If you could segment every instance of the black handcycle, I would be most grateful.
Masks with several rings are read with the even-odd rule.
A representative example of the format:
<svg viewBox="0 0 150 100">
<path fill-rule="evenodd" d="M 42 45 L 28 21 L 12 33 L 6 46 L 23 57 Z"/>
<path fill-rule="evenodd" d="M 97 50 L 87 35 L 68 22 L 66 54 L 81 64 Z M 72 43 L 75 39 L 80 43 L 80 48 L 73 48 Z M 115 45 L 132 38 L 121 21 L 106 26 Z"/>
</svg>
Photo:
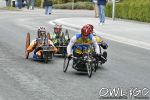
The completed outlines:
<svg viewBox="0 0 150 100">
<path fill-rule="evenodd" d="M 87 51 L 86 53 L 78 54 L 74 52 L 73 55 L 74 56 L 68 57 L 67 56 L 64 58 L 63 71 L 65 72 L 67 71 L 69 64 L 70 60 L 73 60 L 73 62 L 72 66 L 75 70 L 83 72 L 87 72 L 88 73 L 88 77 L 91 78 L 92 74 L 92 70 L 93 71 L 97 72 L 94 70 L 96 70 L 96 66 L 95 64 L 97 60 L 96 59 L 93 55 L 94 49 L 93 51 L 93 46 L 90 44 L 91 45 L 87 44 L 89 45 L 85 44 L 87 45 L 80 44 L 82 45 L 78 45 L 80 46 L 80 50 L 81 48 L 83 53 L 86 49 Z M 76 47 L 74 48 L 78 48 L 78 46 L 75 46 L 72 48 Z"/>
<path fill-rule="evenodd" d="M 58 38 L 56 38 L 57 42 L 58 43 L 54 43 L 55 47 L 58 49 L 57 54 L 62 54 L 62 55 L 64 58 L 67 53 L 67 45 L 69 44 L 70 40 L 70 38 L 68 30 L 67 29 L 65 33 L 63 32 L 62 31 L 62 36 Z"/>
</svg>

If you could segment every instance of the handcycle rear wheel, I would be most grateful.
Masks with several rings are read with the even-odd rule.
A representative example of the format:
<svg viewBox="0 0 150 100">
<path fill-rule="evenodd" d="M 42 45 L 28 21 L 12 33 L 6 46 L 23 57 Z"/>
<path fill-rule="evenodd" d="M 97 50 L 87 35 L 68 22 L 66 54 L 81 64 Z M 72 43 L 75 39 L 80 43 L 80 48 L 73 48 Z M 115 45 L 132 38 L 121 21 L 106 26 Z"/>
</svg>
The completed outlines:
<svg viewBox="0 0 150 100">
<path fill-rule="evenodd" d="M 96 61 L 94 64 L 94 71 L 95 73 L 98 67 L 98 63 L 100 62 Z"/>
<path fill-rule="evenodd" d="M 66 35 L 69 40 L 70 38 L 68 29 L 66 29 L 65 34 Z"/>
<path fill-rule="evenodd" d="M 29 52 L 27 50 L 28 46 L 29 48 L 30 42 L 30 33 L 27 33 L 26 38 L 26 39 L 25 52 L 25 57 L 27 60 L 29 56 Z"/>
<path fill-rule="evenodd" d="M 66 72 L 68 68 L 70 60 L 70 59 L 67 58 L 69 57 L 65 57 L 64 60 L 63 68 L 63 72 Z"/>
<path fill-rule="evenodd" d="M 47 33 L 47 37 L 50 41 L 51 39 L 51 37 L 49 33 Z"/>
</svg>

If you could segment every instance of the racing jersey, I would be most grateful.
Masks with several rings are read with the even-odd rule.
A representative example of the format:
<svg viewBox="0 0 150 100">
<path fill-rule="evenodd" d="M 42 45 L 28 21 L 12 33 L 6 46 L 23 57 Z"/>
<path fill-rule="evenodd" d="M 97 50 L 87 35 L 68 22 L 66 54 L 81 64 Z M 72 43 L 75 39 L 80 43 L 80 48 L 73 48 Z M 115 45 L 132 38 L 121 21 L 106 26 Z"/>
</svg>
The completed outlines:
<svg viewBox="0 0 150 100">
<path fill-rule="evenodd" d="M 58 44 L 62 42 L 66 42 L 67 39 L 68 41 L 68 37 L 66 36 L 65 35 L 62 31 L 60 34 L 60 36 L 57 36 L 55 33 L 51 34 L 51 38 L 54 44 Z"/>
<path fill-rule="evenodd" d="M 76 35 L 72 37 L 68 46 L 67 47 L 67 51 L 68 55 L 72 54 L 72 50 L 77 53 L 79 54 L 89 52 L 88 50 L 88 46 L 91 44 L 93 44 L 95 48 L 95 51 L 98 55 L 100 52 L 99 47 L 96 41 L 96 40 L 93 35 L 90 34 L 86 39 L 84 38 L 82 38 L 82 34 L 76 34 Z"/>
<path fill-rule="evenodd" d="M 98 36 L 94 36 L 97 42 L 100 43 L 102 42 L 102 38 Z"/>
<path fill-rule="evenodd" d="M 56 36 L 58 35 L 54 33 L 52 35 L 51 33 L 51 38 L 54 44 L 58 43 L 59 42 L 61 37 L 62 37 L 62 33 L 60 33 L 60 36 Z"/>
</svg>

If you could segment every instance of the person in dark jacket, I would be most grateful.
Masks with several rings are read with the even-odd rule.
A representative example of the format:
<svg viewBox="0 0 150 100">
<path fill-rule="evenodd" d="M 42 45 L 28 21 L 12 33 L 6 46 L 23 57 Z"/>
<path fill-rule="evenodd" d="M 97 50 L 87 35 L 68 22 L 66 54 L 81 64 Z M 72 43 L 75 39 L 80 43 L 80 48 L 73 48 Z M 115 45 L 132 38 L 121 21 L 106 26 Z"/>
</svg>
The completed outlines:
<svg viewBox="0 0 150 100">
<path fill-rule="evenodd" d="M 17 0 L 19 10 L 20 9 L 21 9 L 23 4 L 22 1 L 23 0 Z"/>
<path fill-rule="evenodd" d="M 45 12 L 46 16 L 47 15 L 51 14 L 52 10 L 52 4 L 53 6 L 52 1 L 53 0 L 44 0 Z"/>
<path fill-rule="evenodd" d="M 99 15 L 100 23 L 98 24 L 103 25 L 105 21 L 105 8 L 107 1 L 108 0 L 97 0 L 98 9 L 99 11 Z"/>
<path fill-rule="evenodd" d="M 35 0 L 31 0 L 30 3 L 31 9 L 34 10 Z"/>
<path fill-rule="evenodd" d="M 27 5 L 27 9 L 29 9 L 30 8 L 31 0 L 26 0 Z"/>
</svg>

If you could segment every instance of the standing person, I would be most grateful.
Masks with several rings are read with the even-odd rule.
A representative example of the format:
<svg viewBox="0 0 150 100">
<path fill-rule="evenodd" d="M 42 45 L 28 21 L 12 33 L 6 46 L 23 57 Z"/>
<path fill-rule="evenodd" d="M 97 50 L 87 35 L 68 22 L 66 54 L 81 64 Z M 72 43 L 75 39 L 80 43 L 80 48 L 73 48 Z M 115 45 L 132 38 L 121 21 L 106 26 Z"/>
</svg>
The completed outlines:
<svg viewBox="0 0 150 100">
<path fill-rule="evenodd" d="M 31 9 L 34 10 L 35 0 L 31 0 Z"/>
<path fill-rule="evenodd" d="M 27 9 L 31 8 L 30 7 L 31 0 L 26 0 L 27 5 Z"/>
<path fill-rule="evenodd" d="M 107 1 L 108 0 L 97 0 L 98 9 L 99 11 L 99 15 L 100 23 L 98 24 L 103 25 L 105 21 L 105 8 Z"/>
<path fill-rule="evenodd" d="M 15 7 L 15 0 L 12 0 L 12 7 Z"/>
<path fill-rule="evenodd" d="M 22 3 L 23 7 L 27 6 L 26 5 L 26 0 L 22 0 L 23 5 Z"/>
<path fill-rule="evenodd" d="M 4 0 L 6 1 L 6 6 L 9 6 L 9 1 L 8 0 Z"/>
<path fill-rule="evenodd" d="M 95 17 L 98 18 L 98 11 L 97 0 L 93 0 L 94 7 L 95 13 Z"/>
<path fill-rule="evenodd" d="M 22 8 L 22 0 L 17 0 L 19 10 L 20 9 Z"/>
<path fill-rule="evenodd" d="M 46 16 L 47 15 L 51 14 L 52 8 L 52 4 L 53 6 L 52 1 L 53 0 L 44 0 L 45 12 Z"/>
<path fill-rule="evenodd" d="M 6 6 L 11 6 L 11 0 L 5 0 L 6 2 Z"/>
</svg>

